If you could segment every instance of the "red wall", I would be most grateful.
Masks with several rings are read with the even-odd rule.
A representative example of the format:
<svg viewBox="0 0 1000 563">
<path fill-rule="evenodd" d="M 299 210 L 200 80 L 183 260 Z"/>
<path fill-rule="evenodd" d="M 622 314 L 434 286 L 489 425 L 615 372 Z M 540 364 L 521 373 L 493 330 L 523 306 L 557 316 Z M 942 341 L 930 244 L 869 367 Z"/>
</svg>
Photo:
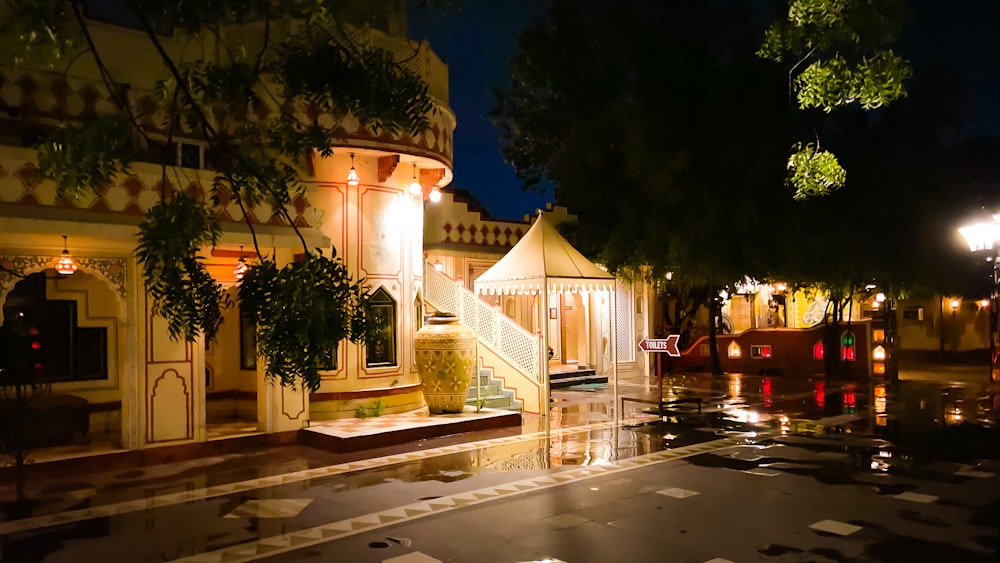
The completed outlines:
<svg viewBox="0 0 1000 563">
<path fill-rule="evenodd" d="M 804 375 L 821 374 L 825 371 L 823 359 L 814 358 L 813 349 L 816 343 L 823 341 L 823 325 L 806 329 L 782 328 L 754 329 L 735 335 L 718 335 L 717 340 L 721 365 L 725 372 L 752 374 Z M 689 372 L 710 371 L 711 363 L 708 336 L 702 336 L 689 349 L 682 350 L 680 358 L 671 358 L 670 363 L 674 372 Z M 870 368 L 870 325 L 867 320 L 852 322 L 851 327 L 855 337 L 856 360 L 850 363 L 850 377 L 868 377 Z M 771 345 L 771 358 L 751 358 L 751 346 Z M 735 340 L 741 348 L 741 358 L 729 358 L 728 351 L 730 343 Z M 839 355 L 839 349 L 831 352 Z"/>
</svg>

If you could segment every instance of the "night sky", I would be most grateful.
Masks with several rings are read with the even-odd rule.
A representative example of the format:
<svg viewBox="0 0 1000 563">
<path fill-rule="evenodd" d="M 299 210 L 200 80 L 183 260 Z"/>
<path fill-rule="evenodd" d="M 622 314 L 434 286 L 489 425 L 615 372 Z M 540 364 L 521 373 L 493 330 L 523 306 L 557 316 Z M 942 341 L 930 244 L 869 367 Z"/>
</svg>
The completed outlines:
<svg viewBox="0 0 1000 563">
<path fill-rule="evenodd" d="M 544 12 L 545 0 L 463 0 L 458 8 L 443 14 L 410 11 L 410 37 L 429 39 L 434 50 L 449 66 L 451 106 L 457 117 L 454 156 L 455 179 L 451 187 L 471 191 L 495 218 L 517 219 L 550 201 L 552 196 L 522 192 L 520 181 L 500 154 L 498 132 L 486 115 L 493 104 L 491 89 L 505 85 L 507 60 L 515 53 L 517 32 Z M 909 0 L 907 4 L 913 16 L 898 50 L 912 61 L 916 75 L 942 69 L 957 76 L 962 96 L 961 106 L 966 121 L 960 137 L 979 135 L 1000 136 L 1000 36 L 995 29 L 1000 19 L 1000 0 Z"/>
<path fill-rule="evenodd" d="M 416 39 L 427 38 L 435 52 L 449 65 L 450 81 L 450 105 L 458 118 L 454 141 L 454 164 L 455 178 L 450 187 L 469 190 L 477 197 L 493 217 L 506 219 L 519 219 L 552 200 L 550 195 L 523 192 L 512 167 L 505 163 L 499 147 L 499 133 L 486 115 L 494 103 L 492 89 L 505 86 L 507 81 L 507 62 L 516 50 L 516 38 L 519 30 L 534 18 L 544 13 L 545 0 L 463 0 L 459 8 L 443 13 L 423 13 L 410 9 L 409 36 Z"/>
</svg>

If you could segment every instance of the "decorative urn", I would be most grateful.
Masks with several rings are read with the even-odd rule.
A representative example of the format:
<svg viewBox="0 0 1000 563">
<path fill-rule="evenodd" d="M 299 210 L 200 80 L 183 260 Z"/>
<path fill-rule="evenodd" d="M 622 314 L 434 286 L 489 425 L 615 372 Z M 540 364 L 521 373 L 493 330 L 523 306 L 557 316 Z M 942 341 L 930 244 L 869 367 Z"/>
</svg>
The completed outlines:
<svg viewBox="0 0 1000 563">
<path fill-rule="evenodd" d="M 476 370 L 476 337 L 470 329 L 459 323 L 457 317 L 451 313 L 439 313 L 429 319 L 429 323 L 421 328 L 415 336 L 415 347 L 416 363 L 421 383 L 421 388 L 431 414 L 463 413 L 468 395 L 468 391 Z"/>
</svg>

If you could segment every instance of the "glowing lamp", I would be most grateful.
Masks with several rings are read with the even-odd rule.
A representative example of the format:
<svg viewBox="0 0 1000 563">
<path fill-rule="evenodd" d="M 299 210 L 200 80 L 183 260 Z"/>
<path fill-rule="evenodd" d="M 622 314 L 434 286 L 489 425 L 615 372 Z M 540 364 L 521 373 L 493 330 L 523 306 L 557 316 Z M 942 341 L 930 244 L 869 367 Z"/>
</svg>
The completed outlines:
<svg viewBox="0 0 1000 563">
<path fill-rule="evenodd" d="M 240 248 L 240 256 L 238 262 L 233 271 L 234 275 L 237 280 L 242 280 L 248 268 L 248 266 L 244 256 L 243 255 L 243 245 Z"/>
<path fill-rule="evenodd" d="M 728 354 L 728 357 L 732 359 L 738 359 L 742 357 L 742 351 L 740 346 L 735 340 L 730 343 L 727 350 Z"/>
<path fill-rule="evenodd" d="M 965 240 L 972 252 L 991 250 L 994 248 L 994 244 L 1000 237 L 1000 224 L 997 220 L 997 216 L 993 215 L 989 220 L 981 221 L 961 227 L 958 230 Z"/>
<path fill-rule="evenodd" d="M 355 168 L 354 163 L 355 154 L 350 152 L 351 163 L 351 167 L 347 176 L 347 184 L 351 186 L 358 186 L 360 182 L 360 179 Z"/>
<path fill-rule="evenodd" d="M 884 361 L 886 358 L 886 349 L 880 345 L 875 347 L 872 351 L 872 359 L 876 361 Z"/>
<path fill-rule="evenodd" d="M 435 203 L 440 201 L 442 196 L 440 190 L 436 185 L 431 190 L 429 197 L 430 201 L 435 202 Z"/>
<path fill-rule="evenodd" d="M 61 256 L 56 263 L 54 267 L 59 274 L 66 276 L 74 274 L 77 270 L 78 266 L 72 258 L 68 250 L 67 241 L 67 236 L 63 234 L 64 242 L 64 249 Z"/>
<path fill-rule="evenodd" d="M 413 167 L 413 174 L 412 181 L 408 187 L 408 191 L 413 195 L 418 195 L 422 193 L 422 187 L 417 178 L 416 171 L 416 165 L 414 162 Z"/>
</svg>

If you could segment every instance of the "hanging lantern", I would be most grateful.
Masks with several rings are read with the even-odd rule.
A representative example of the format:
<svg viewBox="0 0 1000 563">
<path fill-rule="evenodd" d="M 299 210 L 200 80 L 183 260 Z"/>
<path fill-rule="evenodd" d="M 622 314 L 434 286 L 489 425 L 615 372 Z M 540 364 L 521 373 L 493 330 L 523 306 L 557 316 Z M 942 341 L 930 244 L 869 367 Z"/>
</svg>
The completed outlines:
<svg viewBox="0 0 1000 563">
<path fill-rule="evenodd" d="M 243 255 L 243 245 L 240 248 L 240 256 L 238 262 L 233 271 L 234 275 L 237 280 L 242 280 L 248 268 L 248 266 L 244 256 Z"/>
<path fill-rule="evenodd" d="M 351 163 L 351 167 L 347 177 L 347 184 L 351 186 L 358 186 L 360 182 L 360 179 L 354 166 L 354 153 L 350 153 Z"/>
<path fill-rule="evenodd" d="M 440 201 L 442 196 L 440 190 L 436 185 L 431 190 L 429 197 L 430 201 L 435 202 L 435 203 Z"/>
<path fill-rule="evenodd" d="M 413 195 L 418 195 L 422 193 L 422 185 L 418 182 L 416 174 L 416 165 L 414 162 L 413 167 L 413 176 L 411 184 L 408 187 L 409 192 Z"/>
<path fill-rule="evenodd" d="M 61 275 L 67 276 L 73 274 L 77 271 L 78 266 L 72 258 L 68 250 L 67 241 L 67 236 L 63 234 L 64 244 L 64 249 L 61 256 L 56 263 L 55 266 L 56 271 Z"/>
</svg>

